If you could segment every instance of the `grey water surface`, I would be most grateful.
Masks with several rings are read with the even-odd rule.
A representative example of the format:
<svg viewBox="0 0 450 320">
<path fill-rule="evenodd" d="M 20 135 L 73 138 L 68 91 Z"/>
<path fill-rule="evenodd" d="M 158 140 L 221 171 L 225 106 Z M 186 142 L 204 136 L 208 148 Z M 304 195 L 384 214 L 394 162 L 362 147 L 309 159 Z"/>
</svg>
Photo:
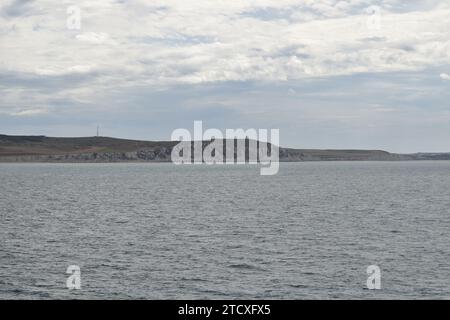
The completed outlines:
<svg viewBox="0 0 450 320">
<path fill-rule="evenodd" d="M 0 299 L 260 299 L 386 299 L 391 298 L 450 299 L 450 162 L 331 162 L 283 163 L 276 176 L 260 176 L 258 166 L 224 166 L 120 163 L 116 164 L 0 164 Z M 68 265 L 78 265 L 81 269 L 81 290 L 69 290 L 66 286 Z M 381 268 L 381 290 L 368 290 L 366 268 L 375 264 Z"/>
</svg>

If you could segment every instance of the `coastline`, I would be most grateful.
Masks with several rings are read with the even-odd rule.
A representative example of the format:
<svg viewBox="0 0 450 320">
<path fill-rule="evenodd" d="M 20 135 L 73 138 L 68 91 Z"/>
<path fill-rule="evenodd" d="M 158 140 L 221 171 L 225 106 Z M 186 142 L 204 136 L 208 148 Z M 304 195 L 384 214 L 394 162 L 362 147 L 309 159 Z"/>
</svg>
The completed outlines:
<svg viewBox="0 0 450 320">
<path fill-rule="evenodd" d="M 114 163 L 118 162 L 155 163 L 171 162 L 171 155 L 173 147 L 179 142 L 173 141 L 142 141 L 103 137 L 62 138 L 41 136 L 16 136 L 0 135 L 0 163 L 31 163 L 35 162 L 50 163 Z M 425 153 L 403 154 L 392 153 L 381 150 L 367 150 L 299 149 L 279 147 L 279 162 L 305 162 L 328 161 L 415 161 L 450 160 L 450 153 Z M 245 148 L 247 161 L 249 149 L 248 141 L 246 141 Z M 202 147 L 204 148 L 211 142 L 203 140 Z M 233 154 L 236 158 L 236 148 Z M 224 142 L 224 155 L 226 154 Z"/>
</svg>

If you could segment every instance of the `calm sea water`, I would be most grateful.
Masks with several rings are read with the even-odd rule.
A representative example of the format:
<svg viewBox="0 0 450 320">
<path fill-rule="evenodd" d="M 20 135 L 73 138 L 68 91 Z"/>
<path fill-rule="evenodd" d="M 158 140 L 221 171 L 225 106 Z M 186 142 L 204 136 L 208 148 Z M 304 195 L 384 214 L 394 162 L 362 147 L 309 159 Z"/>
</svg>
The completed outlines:
<svg viewBox="0 0 450 320">
<path fill-rule="evenodd" d="M 282 164 L 277 176 L 260 176 L 258 166 L 176 166 L 169 164 L 0 164 L 0 299 L 160 299 L 279 298 L 284 299 L 403 298 L 450 298 L 450 162 L 323 162 Z M 82 290 L 67 290 L 66 285 L 66 270 L 69 265 L 80 265 Z M 368 290 L 366 269 L 370 264 L 381 267 L 381 290 Z"/>
</svg>

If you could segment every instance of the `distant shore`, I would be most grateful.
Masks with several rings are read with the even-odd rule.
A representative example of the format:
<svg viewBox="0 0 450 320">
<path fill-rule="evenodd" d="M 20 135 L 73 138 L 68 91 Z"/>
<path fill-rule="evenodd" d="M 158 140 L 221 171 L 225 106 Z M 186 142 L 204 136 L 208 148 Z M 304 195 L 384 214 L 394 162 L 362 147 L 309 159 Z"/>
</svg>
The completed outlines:
<svg viewBox="0 0 450 320">
<path fill-rule="evenodd" d="M 178 142 L 170 141 L 144 141 L 121 139 L 106 137 L 95 137 L 63 138 L 40 136 L 20 136 L 0 135 L 0 162 L 56 162 L 75 163 L 84 162 L 93 163 L 98 162 L 102 163 L 117 162 L 170 162 L 172 149 Z M 279 147 L 279 162 L 326 161 L 402 161 L 425 160 L 450 160 L 450 153 L 431 153 L 397 154 L 381 150 L 334 150 L 296 149 Z M 205 140 L 204 145 L 208 144 Z"/>
</svg>

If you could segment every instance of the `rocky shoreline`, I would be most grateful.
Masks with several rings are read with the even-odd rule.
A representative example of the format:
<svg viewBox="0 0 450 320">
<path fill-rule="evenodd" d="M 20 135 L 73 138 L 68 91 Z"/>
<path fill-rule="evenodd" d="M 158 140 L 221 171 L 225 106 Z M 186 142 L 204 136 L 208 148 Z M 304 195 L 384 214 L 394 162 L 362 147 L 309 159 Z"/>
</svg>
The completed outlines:
<svg viewBox="0 0 450 320">
<path fill-rule="evenodd" d="M 72 163 L 87 162 L 91 163 L 100 162 L 170 162 L 172 149 L 178 142 L 164 141 L 158 142 L 129 140 L 104 137 L 68 138 L 56 138 L 40 136 L 14 136 L 0 135 L 0 162 L 53 162 Z M 450 160 L 450 153 L 428 153 L 406 154 L 395 154 L 380 150 L 324 150 L 279 148 L 279 162 L 324 161 L 401 161 L 424 160 Z M 206 146 L 208 142 L 204 141 L 202 146 Z"/>
</svg>

